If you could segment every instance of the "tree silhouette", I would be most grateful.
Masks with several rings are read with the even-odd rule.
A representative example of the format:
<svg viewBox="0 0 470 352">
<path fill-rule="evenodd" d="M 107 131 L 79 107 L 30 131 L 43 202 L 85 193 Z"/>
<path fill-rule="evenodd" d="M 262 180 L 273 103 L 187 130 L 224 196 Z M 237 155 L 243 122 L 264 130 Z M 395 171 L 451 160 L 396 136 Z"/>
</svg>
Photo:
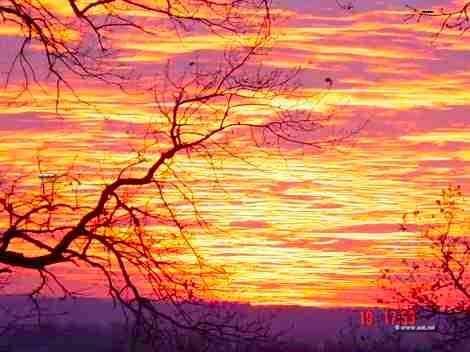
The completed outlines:
<svg viewBox="0 0 470 352">
<path fill-rule="evenodd" d="M 409 228 L 410 216 L 418 228 L 418 236 L 426 245 L 425 249 L 419 259 L 403 259 L 405 266 L 404 272 L 393 272 L 385 269 L 382 278 L 383 287 L 392 292 L 394 296 L 392 302 L 416 310 L 422 318 L 442 318 L 438 327 L 439 333 L 443 335 L 443 339 L 438 342 L 442 346 L 452 346 L 470 338 L 470 241 L 469 233 L 470 227 L 469 219 L 462 207 L 463 198 L 459 187 L 450 186 L 442 192 L 442 198 L 436 201 L 437 207 L 437 212 L 422 211 L 418 210 L 404 216 L 405 224 L 403 229 Z"/>
<path fill-rule="evenodd" d="M 248 135 L 251 145 L 272 148 L 292 145 L 317 149 L 337 144 L 351 137 L 358 130 L 342 131 L 329 127 L 332 115 L 319 115 L 304 109 L 285 109 L 279 101 L 296 95 L 295 73 L 263 67 L 260 58 L 267 53 L 271 21 L 269 2 L 243 0 L 221 1 L 196 0 L 159 2 L 118 0 L 95 1 L 83 5 L 71 0 L 65 3 L 71 14 L 64 18 L 37 0 L 0 2 L 0 14 L 4 22 L 11 22 L 22 28 L 23 40 L 12 66 L 19 65 L 25 82 L 24 88 L 28 89 L 31 77 L 36 80 L 36 70 L 27 49 L 31 43 L 39 43 L 49 73 L 56 80 L 59 103 L 61 83 L 73 89 L 67 78 L 71 75 L 119 85 L 126 79 L 102 66 L 108 50 L 106 34 L 127 26 L 150 35 L 159 28 L 138 22 L 131 13 L 137 10 L 167 21 L 177 27 L 200 26 L 217 33 L 250 34 L 250 43 L 225 50 L 223 62 L 208 66 L 192 60 L 188 69 L 176 74 L 169 63 L 158 77 L 152 89 L 157 110 L 154 118 L 140 136 L 141 145 L 120 168 L 114 179 L 101 185 L 99 191 L 83 201 L 79 193 L 59 191 L 57 185 L 87 183 L 73 168 L 49 177 L 40 191 L 23 186 L 27 175 L 1 181 L 0 214 L 5 227 L 0 233 L 0 262 L 6 266 L 1 269 L 11 283 L 26 271 L 37 273 L 38 281 L 29 293 L 39 317 L 41 312 L 37 299 L 48 290 L 57 289 L 66 297 L 76 296 L 53 271 L 55 266 L 71 265 L 90 268 L 98 272 L 106 283 L 108 295 L 128 314 L 136 337 L 145 337 L 158 346 L 178 331 L 196 333 L 210 342 L 234 339 L 255 343 L 269 336 L 265 323 L 242 320 L 231 311 L 217 307 L 208 311 L 200 302 L 208 296 L 209 288 L 226 274 L 222 269 L 208 265 L 190 240 L 194 233 L 208 231 L 208 226 L 200 212 L 188 178 L 183 161 L 201 157 L 213 166 L 215 160 L 229 156 L 244 159 L 233 151 L 238 137 Z M 254 120 L 241 113 L 243 109 L 255 109 L 268 117 Z M 171 303 L 171 312 L 160 309 L 159 302 Z M 255 16 L 243 16 L 243 9 L 257 12 Z M 79 40 L 67 40 L 70 32 L 78 34 Z M 41 158 L 38 154 L 38 170 L 43 174 Z M 205 177 L 211 178 L 210 169 Z"/>
<path fill-rule="evenodd" d="M 109 57 L 112 51 L 112 34 L 123 29 L 131 29 L 144 34 L 156 34 L 159 28 L 171 27 L 177 30 L 189 30 L 198 26 L 219 34 L 230 33 L 238 35 L 255 31 L 268 37 L 271 23 L 270 6 L 269 0 L 225 0 L 221 1 L 201 0 L 177 0 L 159 1 L 137 0 L 107 0 L 85 1 L 67 0 L 60 2 L 55 6 L 40 0 L 26 0 L 0 1 L 0 17 L 5 25 L 13 25 L 22 37 L 17 53 L 13 61 L 7 79 L 8 83 L 12 71 L 18 66 L 24 77 L 26 90 L 32 80 L 38 82 L 37 71 L 37 57 L 33 63 L 32 58 L 36 49 L 41 52 L 49 73 L 56 81 L 58 90 L 62 84 L 73 90 L 67 79 L 67 72 L 84 79 L 97 79 L 108 83 L 119 84 L 124 77 L 115 70 L 109 69 Z M 139 20 L 139 12 L 154 21 L 150 22 Z M 242 11 L 254 11 L 258 16 L 244 16 Z"/>
<path fill-rule="evenodd" d="M 463 35 L 470 27 L 469 11 L 470 7 L 470 2 L 464 2 L 462 6 L 455 9 L 449 9 L 441 8 L 436 11 L 426 8 L 420 9 L 413 6 L 407 5 L 406 6 L 411 12 L 406 16 L 405 21 L 416 20 L 414 21 L 420 22 L 424 18 L 433 18 L 442 19 L 440 27 L 434 36 L 437 37 L 446 30 L 457 30 Z"/>
</svg>

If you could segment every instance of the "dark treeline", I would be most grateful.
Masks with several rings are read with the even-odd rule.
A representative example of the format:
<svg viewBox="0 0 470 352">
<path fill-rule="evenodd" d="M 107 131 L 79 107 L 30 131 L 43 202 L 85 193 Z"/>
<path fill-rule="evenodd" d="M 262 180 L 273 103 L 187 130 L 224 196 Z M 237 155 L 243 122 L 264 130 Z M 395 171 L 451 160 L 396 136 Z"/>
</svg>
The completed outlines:
<svg viewBox="0 0 470 352">
<path fill-rule="evenodd" d="M 439 340 L 439 334 L 416 335 L 418 340 L 410 342 L 406 335 L 394 333 L 391 329 L 372 333 L 366 333 L 355 324 L 351 324 L 334 337 L 316 339 L 315 342 L 288 336 L 273 339 L 262 346 L 240 341 L 236 342 L 210 343 L 202 337 L 195 334 L 179 333 L 167 337 L 162 345 L 158 347 L 158 351 L 165 352 L 251 352 L 259 351 L 272 352 L 369 352 L 375 351 L 392 352 L 431 352 L 450 351 L 461 352 L 468 351 L 468 344 L 464 343 L 460 345 L 447 348 L 444 346 L 436 347 Z M 3 334 L 0 339 L 0 352 L 40 352 L 44 351 L 53 352 L 124 352 L 129 350 L 132 337 L 132 332 L 126 329 L 125 325 L 119 322 L 114 322 L 107 324 L 87 324 L 72 322 L 61 324 L 50 321 L 37 325 L 24 326 L 20 329 L 14 329 Z M 151 344 L 140 340 L 137 345 L 136 351 L 153 351 Z"/>
</svg>

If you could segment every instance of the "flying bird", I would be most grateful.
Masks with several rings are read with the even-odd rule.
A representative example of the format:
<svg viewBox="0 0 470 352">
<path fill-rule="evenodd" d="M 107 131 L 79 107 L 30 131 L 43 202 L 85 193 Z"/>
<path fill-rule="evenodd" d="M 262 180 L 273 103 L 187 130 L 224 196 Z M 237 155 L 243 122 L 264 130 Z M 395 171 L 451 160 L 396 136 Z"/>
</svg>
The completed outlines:
<svg viewBox="0 0 470 352">
<path fill-rule="evenodd" d="M 328 88 L 331 88 L 333 84 L 333 80 L 329 77 L 327 77 L 326 79 L 325 77 L 325 81 L 328 85 Z"/>
</svg>

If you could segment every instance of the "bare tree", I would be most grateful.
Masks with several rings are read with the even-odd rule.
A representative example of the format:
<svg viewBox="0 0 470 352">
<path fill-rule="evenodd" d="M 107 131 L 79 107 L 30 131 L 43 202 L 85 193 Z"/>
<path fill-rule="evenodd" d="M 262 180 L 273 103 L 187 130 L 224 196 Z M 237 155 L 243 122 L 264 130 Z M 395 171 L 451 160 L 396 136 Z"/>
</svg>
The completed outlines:
<svg viewBox="0 0 470 352">
<path fill-rule="evenodd" d="M 158 100 L 162 124 L 151 124 L 143 139 L 145 144 L 132 162 L 122 168 L 114 181 L 105 185 L 97 197 L 95 205 L 88 205 L 72 200 L 69 194 L 52 189 L 47 192 L 22 191 L 18 179 L 4 186 L 0 199 L 1 213 L 10 226 L 2 232 L 0 247 L 0 262 L 6 265 L 5 271 L 18 267 L 36 271 L 40 279 L 38 286 L 32 290 L 31 297 L 38 296 L 51 282 L 59 287 L 66 296 L 74 295 L 60 281 L 51 269 L 54 265 L 69 263 L 79 266 L 84 264 L 99 270 L 107 282 L 109 295 L 136 317 L 136 326 L 153 333 L 163 326 L 159 321 L 164 320 L 182 329 L 192 330 L 208 336 L 213 333 L 227 337 L 252 339 L 261 335 L 250 336 L 248 332 L 259 331 L 228 324 L 211 324 L 211 318 L 195 321 L 184 307 L 186 301 L 197 302 L 198 293 L 207 290 L 208 282 L 224 273 L 206 265 L 196 249 L 192 247 L 190 239 L 195 223 L 201 231 L 207 227 L 199 212 L 188 180 L 182 176 L 178 161 L 187 157 L 202 157 L 209 161 L 222 153 L 235 154 L 230 148 L 231 132 L 249 129 L 256 145 L 291 143 L 317 148 L 338 143 L 350 134 L 310 140 L 328 121 L 330 117 L 318 117 L 311 113 L 284 111 L 271 103 L 275 97 L 290 92 L 285 86 L 287 78 L 278 72 L 263 73 L 262 69 L 243 71 L 242 66 L 255 51 L 252 47 L 248 51 L 230 58 L 228 66 L 205 74 L 200 72 L 187 80 L 173 81 L 168 75 L 164 82 L 172 84 L 173 91 L 165 90 L 175 98 L 170 105 L 165 97 Z M 258 123 L 245 121 L 236 112 L 242 107 L 254 107 L 270 111 L 278 118 Z M 171 301 L 178 309 L 171 316 L 157 310 L 151 301 Z M 71 171 L 55 176 L 54 183 L 78 179 Z M 151 292 L 145 295 L 138 286 L 139 279 L 151 286 Z M 189 253 L 194 256 L 195 262 L 189 263 L 177 257 Z M 194 221 L 190 222 L 190 215 L 180 208 L 191 206 Z M 15 241 L 31 248 L 25 252 L 15 245 Z M 143 203 L 138 197 L 145 193 L 149 200 Z"/>
<path fill-rule="evenodd" d="M 70 75 L 83 79 L 92 79 L 115 85 L 121 88 L 130 73 L 109 65 L 109 59 L 114 54 L 112 34 L 124 30 L 133 30 L 142 35 L 151 35 L 157 33 L 159 28 L 172 28 L 175 32 L 188 31 L 197 28 L 203 28 L 219 35 L 229 34 L 238 35 L 255 32 L 265 37 L 269 36 L 271 23 L 270 0 L 176 0 L 160 1 L 138 0 L 109 0 L 83 1 L 69 0 L 59 2 L 54 6 L 41 0 L 1 0 L 0 5 L 0 18 L 4 25 L 13 26 L 19 34 L 18 50 L 12 61 L 6 79 L 6 85 L 10 82 L 12 74 L 17 70 L 23 77 L 23 93 L 28 90 L 32 82 L 39 84 L 45 79 L 51 78 L 55 82 L 57 95 L 57 106 L 60 101 L 61 86 L 74 92 L 73 86 L 69 83 Z M 46 67 L 46 77 L 38 77 L 38 64 Z M 245 11 L 250 11 L 250 16 L 243 16 Z"/>
<path fill-rule="evenodd" d="M 289 145 L 318 149 L 339 143 L 355 134 L 357 130 L 343 131 L 329 127 L 332 115 L 319 115 L 305 109 L 283 109 L 282 99 L 294 97 L 296 93 L 295 72 L 266 69 L 259 58 L 267 54 L 266 44 L 269 39 L 270 13 L 269 3 L 264 0 L 209 1 L 205 0 L 161 2 L 116 0 L 96 1 L 83 5 L 71 0 L 67 2 L 71 10 L 70 17 L 59 16 L 38 0 L 0 2 L 0 15 L 5 22 L 16 23 L 23 31 L 23 40 L 13 65 L 19 64 L 28 89 L 29 77 L 37 78 L 26 47 L 35 41 L 41 44 L 48 71 L 57 82 L 58 92 L 61 83 L 68 85 L 67 75 L 73 74 L 83 79 L 92 78 L 109 83 L 108 78 L 114 76 L 100 65 L 101 54 L 107 54 L 106 33 L 126 26 L 146 33 L 159 28 L 137 22 L 128 12 L 142 10 L 159 21 L 163 18 L 178 27 L 201 25 L 214 32 L 252 33 L 254 38 L 248 45 L 225 51 L 221 63 L 210 67 L 193 61 L 184 72 L 173 73 L 169 63 L 152 89 L 156 105 L 155 117 L 140 136 L 142 144 L 110 182 L 104 183 L 97 193 L 88 195 L 86 202 L 78 193 L 59 191 L 55 185 L 86 182 L 71 168 L 59 174 L 51 175 L 51 180 L 36 192 L 24 186 L 25 175 L 12 179 L 1 180 L 0 215 L 7 226 L 0 232 L 0 262 L 6 266 L 1 269 L 13 281 L 26 272 L 37 273 L 38 283 L 29 293 L 39 318 L 41 310 L 37 300 L 47 290 L 60 290 L 64 297 L 76 296 L 54 271 L 55 266 L 72 265 L 94 269 L 105 280 L 108 294 L 126 313 L 133 325 L 135 338 L 145 337 L 157 347 L 170 340 L 175 331 L 187 331 L 204 337 L 208 342 L 238 340 L 254 343 L 267 339 L 269 332 L 263 323 L 243 320 L 229 310 L 219 308 L 207 310 L 200 303 L 208 294 L 210 286 L 226 274 L 221 268 L 209 266 L 190 240 L 194 234 L 207 232 L 209 227 L 200 212 L 182 161 L 192 158 L 203 158 L 211 166 L 217 158 L 238 157 L 232 146 L 238 135 L 248 134 L 254 146 L 271 148 Z M 244 109 L 256 109 L 266 117 L 253 120 L 240 113 Z M 254 19 L 246 20 L 241 12 L 244 8 L 258 11 Z M 66 37 L 70 30 L 79 34 L 79 41 L 69 41 Z M 171 303 L 171 312 L 160 309 L 159 302 Z M 96 45 L 84 44 L 90 35 L 94 36 Z M 38 156 L 38 167 L 41 172 L 41 160 Z M 116 77 L 119 85 L 122 77 Z"/>
<path fill-rule="evenodd" d="M 409 5 L 405 5 L 411 12 L 406 16 L 405 21 L 415 20 L 416 22 L 420 22 L 424 18 L 429 18 L 442 20 L 439 29 L 434 36 L 437 37 L 446 30 L 457 30 L 463 35 L 470 27 L 469 12 L 470 6 L 470 2 L 465 2 L 460 7 L 453 9 L 440 8 L 439 10 L 435 11 L 428 8 L 417 8 Z"/>
<path fill-rule="evenodd" d="M 420 259 L 404 259 L 404 272 L 393 272 L 385 269 L 382 278 L 383 287 L 394 294 L 394 302 L 416 310 L 422 318 L 442 318 L 441 324 L 438 328 L 443 337 L 440 343 L 450 346 L 470 340 L 470 239 L 468 233 L 470 226 L 469 219 L 462 207 L 462 195 L 459 187 L 450 187 L 442 191 L 442 198 L 436 201 L 437 207 L 437 214 L 418 210 L 404 216 L 404 229 L 409 228 L 409 217 L 413 217 L 413 221 L 418 227 L 419 237 L 426 245 Z"/>
</svg>

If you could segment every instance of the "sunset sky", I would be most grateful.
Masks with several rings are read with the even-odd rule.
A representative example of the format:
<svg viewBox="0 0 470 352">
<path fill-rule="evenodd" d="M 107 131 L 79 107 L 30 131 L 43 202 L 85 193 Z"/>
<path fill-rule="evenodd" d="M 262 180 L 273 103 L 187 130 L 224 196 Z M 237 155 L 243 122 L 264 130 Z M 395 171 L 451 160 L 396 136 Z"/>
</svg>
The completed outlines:
<svg viewBox="0 0 470 352">
<path fill-rule="evenodd" d="M 374 304 L 380 292 L 374 283 L 381 269 L 396 267 L 401 259 L 413 256 L 420 248 L 414 233 L 399 231 L 402 215 L 419 207 L 430 207 L 449 183 L 462 185 L 465 194 L 470 194 L 470 74 L 468 68 L 470 35 L 448 30 L 435 39 L 441 21 L 426 19 L 404 23 L 408 4 L 422 9 L 456 8 L 464 1 L 353 0 L 355 7 L 350 12 L 339 8 L 334 0 L 284 0 L 275 2 L 272 51 L 260 60 L 268 67 L 287 69 L 301 68 L 300 108 L 322 114 L 333 113 L 338 128 L 352 128 L 368 122 L 354 138 L 338 148 L 319 151 L 290 146 L 262 149 L 246 142 L 250 135 L 236 135 L 231 151 L 237 155 L 216 155 L 216 170 L 211 170 L 203 159 L 177 158 L 175 168 L 191 187 L 200 210 L 211 229 L 207 234 L 194 231 L 193 243 L 211 264 L 224 266 L 232 275 L 220 288 L 222 297 L 259 304 L 295 304 L 317 306 L 353 306 Z M 0 155 L 1 181 L 7 182 L 22 174 L 28 175 L 23 182 L 24 189 L 39 190 L 37 155 L 40 155 L 42 172 L 62 172 L 74 164 L 74 170 L 84 176 L 82 185 L 63 185 L 65 194 L 73 187 L 82 187 L 83 201 L 93 202 L 92 192 L 100 189 L 100 183 L 116 175 L 116 169 L 130 160 L 132 149 L 142 145 L 142 131 L 157 117 L 152 92 L 134 89 L 127 94 L 112 86 L 70 78 L 80 103 L 67 88 L 62 91 L 61 102 L 56 113 L 54 83 L 40 75 L 43 90 L 32 82 L 29 92 L 17 97 L 22 81 L 21 73 L 16 69 L 7 87 L 0 90 Z M 177 34 L 170 28 L 162 28 L 155 36 L 119 31 L 111 39 L 117 54 L 109 58 L 110 64 L 135 69 L 141 85 L 160 79 L 158 75 L 170 59 L 177 71 L 192 60 L 208 64 L 235 40 L 196 30 Z M 3 82 L 18 45 L 19 30 L 12 25 L 0 24 L 0 67 Z M 70 284 L 96 295 L 104 295 L 97 287 L 102 279 L 91 272 L 76 270 L 72 266 L 58 269 Z M 65 1 L 43 1 L 65 17 L 69 12 Z M 252 109 L 242 113 L 248 120 L 263 118 L 263 112 Z M 298 98 L 282 101 L 287 109 L 298 103 Z M 333 83 L 330 89 L 324 78 L 331 78 Z M 5 226 L 6 219 L 0 218 L 0 226 Z"/>
</svg>

